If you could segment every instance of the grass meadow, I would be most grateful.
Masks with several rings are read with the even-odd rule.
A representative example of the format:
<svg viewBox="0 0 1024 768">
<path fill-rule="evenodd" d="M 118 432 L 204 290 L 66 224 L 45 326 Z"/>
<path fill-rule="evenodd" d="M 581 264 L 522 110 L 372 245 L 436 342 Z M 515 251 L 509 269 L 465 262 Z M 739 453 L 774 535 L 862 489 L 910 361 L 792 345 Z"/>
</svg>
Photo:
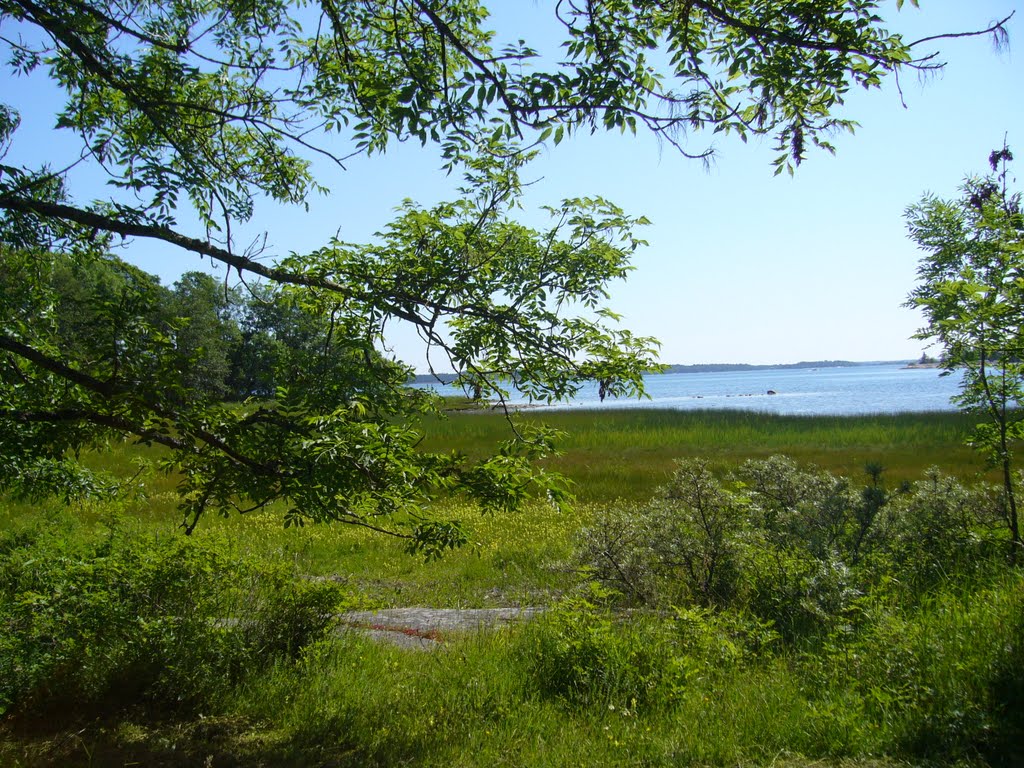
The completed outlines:
<svg viewBox="0 0 1024 768">
<path fill-rule="evenodd" d="M 173 478 L 145 469 L 156 453 L 125 444 L 91 458 L 95 467 L 142 482 L 139 492 L 114 500 L 75 503 L 0 501 L 0 576 L 25 586 L 7 594 L 2 620 L 32 641 L 0 638 L 0 675 L 32 682 L 0 691 L 0 765 L 321 766 L 833 766 L 877 768 L 924 764 L 974 766 L 1017 764 L 1024 727 L 1024 580 L 1016 568 L 985 566 L 936 578 L 913 596 L 888 576 L 874 578 L 878 596 L 849 594 L 840 620 L 798 641 L 782 641 L 769 622 L 695 604 L 621 610 L 576 559 L 580 532 L 616 502 L 642 502 L 669 480 L 678 459 L 704 458 L 713 472 L 723 474 L 745 461 L 781 454 L 867 485 L 866 463 L 882 464 L 887 486 L 919 481 L 932 465 L 969 485 L 986 480 L 985 467 L 964 443 L 971 423 L 955 413 L 857 417 L 781 417 L 748 413 L 625 411 L 521 413 L 515 419 L 541 420 L 565 432 L 562 454 L 548 464 L 571 479 L 579 501 L 570 512 L 558 512 L 539 500 L 512 516 L 486 516 L 456 500 L 439 502 L 447 513 L 470 521 L 471 544 L 431 563 L 406 555 L 399 543 L 353 528 L 319 525 L 285 529 L 273 508 L 244 518 L 207 518 L 187 543 L 178 531 Z M 448 636 L 439 651 L 402 650 L 352 633 L 317 635 L 316 618 L 329 601 L 333 610 L 408 606 L 461 607 L 540 605 L 551 608 L 540 620 L 496 632 Z M 427 423 L 424 447 L 479 454 L 508 436 L 509 425 L 500 414 L 471 412 Z M 227 628 L 217 622 L 226 610 L 238 618 Z M 67 595 L 89 596 L 67 609 Z"/>
<path fill-rule="evenodd" d="M 781 454 L 851 478 L 861 474 L 866 462 L 880 462 L 893 482 L 918 479 L 926 467 L 935 466 L 969 481 L 985 469 L 979 458 L 965 443 L 972 422 L 959 412 L 845 417 L 787 416 L 738 411 L 620 410 L 523 412 L 512 418 L 542 422 L 562 431 L 564 454 L 548 463 L 549 468 L 563 473 L 576 483 L 576 493 L 582 501 L 604 502 L 619 499 L 644 499 L 667 480 L 677 459 L 702 457 L 724 468 L 746 460 Z M 472 455 L 481 454 L 509 435 L 505 419 L 496 413 L 462 412 L 426 425 L 425 447 L 432 449 L 456 448 Z"/>
</svg>

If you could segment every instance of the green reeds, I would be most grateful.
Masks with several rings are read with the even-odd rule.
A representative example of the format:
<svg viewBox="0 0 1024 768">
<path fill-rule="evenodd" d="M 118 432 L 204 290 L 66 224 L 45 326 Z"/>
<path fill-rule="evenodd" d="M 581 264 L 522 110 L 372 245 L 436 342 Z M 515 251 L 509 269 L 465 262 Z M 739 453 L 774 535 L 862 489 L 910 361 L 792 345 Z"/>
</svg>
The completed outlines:
<svg viewBox="0 0 1024 768">
<path fill-rule="evenodd" d="M 512 418 L 528 422 L 543 422 L 563 432 L 562 455 L 547 462 L 549 468 L 563 473 L 576 483 L 576 492 L 582 500 L 604 502 L 619 498 L 642 499 L 667 480 L 677 459 L 699 457 L 721 467 L 733 466 L 748 459 L 784 454 L 801 463 L 812 463 L 837 474 L 858 478 L 869 461 L 882 464 L 889 483 L 918 479 L 929 466 L 937 466 L 965 481 L 974 481 L 984 469 L 982 461 L 964 443 L 972 421 L 959 413 L 919 413 L 865 416 L 786 416 L 740 411 L 688 411 L 625 409 L 617 410 L 522 412 Z M 458 414 L 426 424 L 425 450 L 459 450 L 471 456 L 483 454 L 509 435 L 509 424 L 501 413 Z"/>
</svg>

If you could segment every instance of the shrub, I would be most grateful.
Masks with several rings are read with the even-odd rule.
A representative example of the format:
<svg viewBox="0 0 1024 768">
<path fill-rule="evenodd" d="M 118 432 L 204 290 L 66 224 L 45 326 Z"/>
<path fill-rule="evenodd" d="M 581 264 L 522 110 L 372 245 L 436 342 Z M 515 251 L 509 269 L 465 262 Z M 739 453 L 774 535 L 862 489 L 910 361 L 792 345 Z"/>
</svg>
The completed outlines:
<svg viewBox="0 0 1024 768">
<path fill-rule="evenodd" d="M 679 461 L 673 479 L 646 505 L 612 508 L 597 516 L 597 522 L 581 533 L 580 556 L 594 577 L 606 587 L 617 591 L 632 601 L 645 604 L 669 604 L 683 602 L 708 606 L 725 606 L 731 602 L 739 589 L 738 568 L 742 536 L 747 526 L 744 499 L 725 488 L 712 475 L 705 462 L 698 460 Z"/>
<path fill-rule="evenodd" d="M 854 566 L 870 554 L 885 536 L 878 515 L 891 498 L 882 481 L 883 467 L 870 462 L 865 468 L 871 482 L 856 492 L 850 479 L 837 477 L 813 467 L 798 467 L 790 458 L 775 456 L 765 460 L 745 462 L 736 475 L 749 493 L 754 527 L 777 549 L 798 550 L 819 561 L 839 561 Z"/>
<path fill-rule="evenodd" d="M 671 632 L 667 625 L 638 616 L 622 619 L 615 618 L 610 611 L 584 598 L 568 598 L 522 632 L 520 654 L 530 686 L 543 696 L 559 700 L 572 707 L 627 708 L 648 707 L 671 702 L 685 685 L 688 665 L 673 653 Z"/>
<path fill-rule="evenodd" d="M 857 586 L 853 572 L 838 557 L 812 558 L 799 549 L 766 548 L 750 547 L 745 564 L 745 577 L 748 583 L 745 607 L 760 620 L 770 623 L 784 639 L 791 642 L 801 637 L 828 633 L 846 620 L 848 613 L 861 593 Z"/>
<path fill-rule="evenodd" d="M 1006 534 L 999 521 L 1001 505 L 1001 495 L 986 487 L 968 488 L 933 468 L 927 472 L 924 480 L 916 484 L 912 492 L 901 497 L 886 508 L 887 530 L 886 550 L 894 568 L 904 580 L 912 582 L 913 591 L 921 591 L 950 577 L 978 571 L 988 563 L 999 560 L 1006 549 Z"/>
<path fill-rule="evenodd" d="M 579 558 L 594 580 L 629 604 L 661 607 L 679 605 L 741 610 L 771 624 L 788 642 L 807 637 L 825 637 L 853 621 L 856 606 L 868 592 L 884 587 L 915 598 L 948 576 L 979 572 L 999 562 L 1006 550 L 999 493 L 987 488 L 969 489 L 932 471 L 921 484 L 892 493 L 885 489 L 879 464 L 866 465 L 869 482 L 858 490 L 849 481 L 812 468 L 802 468 L 783 456 L 748 463 L 725 481 L 713 477 L 704 461 L 681 461 L 670 483 L 648 503 L 606 509 L 580 537 Z"/>
<path fill-rule="evenodd" d="M 679 463 L 673 478 L 651 505 L 651 528 L 655 532 L 648 544 L 661 572 L 681 585 L 685 597 L 703 606 L 726 606 L 740 590 L 739 559 L 742 537 L 747 527 L 748 510 L 746 500 L 729 490 L 712 475 L 704 461 L 691 460 Z"/>
<path fill-rule="evenodd" d="M 650 604 L 658 601 L 659 582 L 658 563 L 652 558 L 649 543 L 657 534 L 652 528 L 653 521 L 648 509 L 640 505 L 626 503 L 601 509 L 595 514 L 593 523 L 582 530 L 578 538 L 579 558 L 594 580 L 629 604 L 637 605 Z"/>
<path fill-rule="evenodd" d="M 115 525 L 101 539 L 38 533 L 0 551 L 0 712 L 23 712 L 86 704 L 120 706 L 142 700 L 171 707 L 188 706 L 235 683 L 250 670 L 296 650 L 324 632 L 339 596 L 334 585 L 301 583 L 281 568 L 227 554 L 227 546 L 178 537 L 162 538 L 133 534 Z"/>
<path fill-rule="evenodd" d="M 672 622 L 677 653 L 687 656 L 702 667 L 705 673 L 712 671 L 720 672 L 730 668 L 770 656 L 780 636 L 771 625 L 747 614 L 732 611 L 718 612 L 703 608 L 688 608 L 678 607 L 673 610 Z"/>
</svg>

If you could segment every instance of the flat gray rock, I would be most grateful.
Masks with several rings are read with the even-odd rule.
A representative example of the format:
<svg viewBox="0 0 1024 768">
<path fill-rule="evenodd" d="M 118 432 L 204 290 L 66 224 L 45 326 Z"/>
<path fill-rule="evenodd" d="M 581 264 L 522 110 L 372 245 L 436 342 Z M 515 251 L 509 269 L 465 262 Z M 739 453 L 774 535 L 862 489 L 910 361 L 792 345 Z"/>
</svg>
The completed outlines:
<svg viewBox="0 0 1024 768">
<path fill-rule="evenodd" d="M 498 627 L 514 621 L 532 618 L 545 610 L 539 607 L 474 609 L 441 609 L 421 607 L 402 608 L 347 612 L 338 617 L 342 630 L 360 632 L 372 638 L 407 648 L 431 649 L 443 644 L 444 635 L 476 631 Z"/>
</svg>

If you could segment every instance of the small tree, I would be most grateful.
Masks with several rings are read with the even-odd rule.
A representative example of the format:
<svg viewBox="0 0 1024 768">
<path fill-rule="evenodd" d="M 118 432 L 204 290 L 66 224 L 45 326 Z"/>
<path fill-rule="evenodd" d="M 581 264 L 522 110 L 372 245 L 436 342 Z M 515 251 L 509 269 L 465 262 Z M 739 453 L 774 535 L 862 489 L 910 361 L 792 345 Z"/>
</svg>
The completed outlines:
<svg viewBox="0 0 1024 768">
<path fill-rule="evenodd" d="M 962 408 L 980 416 L 970 442 L 995 466 L 1001 468 L 1008 526 L 1015 560 L 1021 543 L 1013 475 L 1013 447 L 1024 435 L 1024 353 L 1024 219 L 1021 212 L 1021 195 L 1009 189 L 1008 165 L 1014 158 L 1006 146 L 990 154 L 991 175 L 966 179 L 960 200 L 948 201 L 928 195 L 907 210 L 906 217 L 912 238 L 926 253 L 918 268 L 919 283 L 906 304 L 923 310 L 926 322 L 915 338 L 933 340 L 943 348 L 942 362 L 947 373 L 962 369 L 964 382 L 956 403 Z"/>
</svg>

